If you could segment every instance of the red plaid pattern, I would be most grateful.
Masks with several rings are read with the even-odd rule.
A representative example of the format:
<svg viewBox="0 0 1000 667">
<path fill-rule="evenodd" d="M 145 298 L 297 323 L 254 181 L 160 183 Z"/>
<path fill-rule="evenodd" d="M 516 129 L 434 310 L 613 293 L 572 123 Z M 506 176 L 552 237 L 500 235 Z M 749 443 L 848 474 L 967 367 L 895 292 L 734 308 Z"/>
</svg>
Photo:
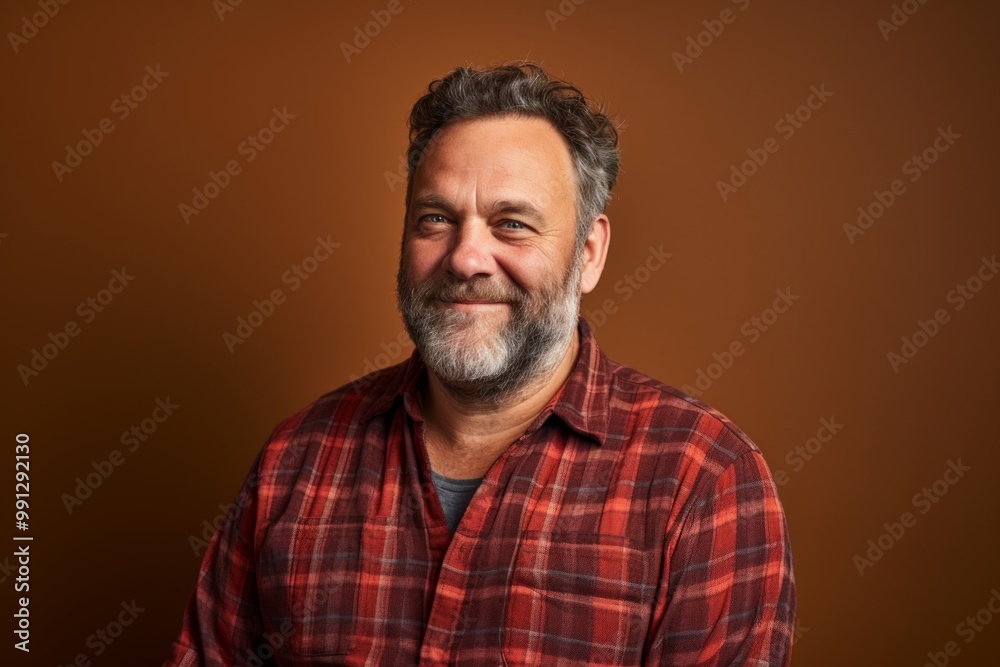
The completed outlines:
<svg viewBox="0 0 1000 667">
<path fill-rule="evenodd" d="M 262 450 L 236 501 L 237 511 L 212 540 L 166 667 L 361 665 L 604 665 L 788 665 L 793 631 L 795 589 L 787 527 L 772 478 L 759 449 L 719 412 L 675 389 L 606 358 L 581 317 L 580 356 L 568 380 L 529 427 L 491 467 L 452 537 L 432 483 L 416 392 L 426 369 L 416 351 L 407 361 L 327 394 L 280 425 Z"/>
</svg>

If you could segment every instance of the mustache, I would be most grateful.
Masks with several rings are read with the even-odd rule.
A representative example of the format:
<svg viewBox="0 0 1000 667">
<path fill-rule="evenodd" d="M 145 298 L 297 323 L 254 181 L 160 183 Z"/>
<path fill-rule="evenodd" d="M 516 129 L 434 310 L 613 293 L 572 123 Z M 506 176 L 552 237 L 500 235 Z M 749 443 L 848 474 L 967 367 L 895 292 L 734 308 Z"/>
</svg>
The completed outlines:
<svg viewBox="0 0 1000 667">
<path fill-rule="evenodd" d="M 457 282 L 449 282 L 442 284 L 425 284 L 420 291 L 424 292 L 423 297 L 445 301 L 474 301 L 520 303 L 527 297 L 526 291 L 515 285 L 498 283 L 483 279 Z"/>
</svg>

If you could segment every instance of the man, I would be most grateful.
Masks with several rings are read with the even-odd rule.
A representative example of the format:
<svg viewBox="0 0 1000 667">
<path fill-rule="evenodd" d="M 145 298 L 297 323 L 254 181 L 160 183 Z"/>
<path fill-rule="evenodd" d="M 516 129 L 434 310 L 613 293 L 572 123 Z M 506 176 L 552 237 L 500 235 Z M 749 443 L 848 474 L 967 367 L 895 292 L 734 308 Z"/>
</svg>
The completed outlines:
<svg viewBox="0 0 1000 667">
<path fill-rule="evenodd" d="M 786 524 L 770 473 L 758 448 L 724 416 L 699 401 L 604 356 L 579 311 L 580 297 L 597 286 L 609 248 L 610 222 L 604 213 L 619 167 L 616 127 L 575 89 L 531 64 L 476 70 L 459 68 L 433 84 L 411 111 L 408 186 L 397 291 L 400 312 L 416 348 L 409 360 L 327 394 L 278 426 L 256 461 L 229 521 L 212 540 L 167 666 L 278 665 L 788 665 L 794 613 L 794 582 Z"/>
</svg>

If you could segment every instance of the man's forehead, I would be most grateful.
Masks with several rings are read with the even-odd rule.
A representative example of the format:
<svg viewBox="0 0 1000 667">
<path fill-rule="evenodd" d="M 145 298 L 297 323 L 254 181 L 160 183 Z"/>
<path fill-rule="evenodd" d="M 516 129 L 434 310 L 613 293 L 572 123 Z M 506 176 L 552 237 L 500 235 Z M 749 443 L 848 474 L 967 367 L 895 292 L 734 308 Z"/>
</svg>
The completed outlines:
<svg viewBox="0 0 1000 667">
<path fill-rule="evenodd" d="M 496 170 L 488 168 L 462 169 L 452 169 L 445 167 L 439 169 L 429 169 L 422 173 L 418 173 L 414 182 L 413 199 L 432 197 L 451 198 L 460 197 L 472 190 L 478 192 L 480 197 L 487 197 L 490 201 L 527 199 L 539 204 L 556 197 L 568 194 L 567 190 L 568 180 L 562 177 L 540 178 L 538 173 L 525 170 Z"/>
<path fill-rule="evenodd" d="M 575 181 L 572 159 L 564 139 L 548 122 L 541 118 L 505 117 L 457 121 L 445 126 L 428 147 L 414 176 L 413 203 L 452 198 L 470 186 L 489 191 L 487 206 L 494 207 L 514 203 L 526 203 L 541 208 L 549 205 L 553 199 L 571 196 Z"/>
<path fill-rule="evenodd" d="M 538 117 L 504 116 L 454 121 L 444 126 L 427 146 L 422 162 L 432 159 L 446 163 L 470 164 L 494 162 L 498 168 L 509 162 L 514 169 L 518 163 L 538 163 L 542 158 L 554 168 L 572 168 L 572 159 L 568 144 L 559 132 L 546 120 Z"/>
</svg>

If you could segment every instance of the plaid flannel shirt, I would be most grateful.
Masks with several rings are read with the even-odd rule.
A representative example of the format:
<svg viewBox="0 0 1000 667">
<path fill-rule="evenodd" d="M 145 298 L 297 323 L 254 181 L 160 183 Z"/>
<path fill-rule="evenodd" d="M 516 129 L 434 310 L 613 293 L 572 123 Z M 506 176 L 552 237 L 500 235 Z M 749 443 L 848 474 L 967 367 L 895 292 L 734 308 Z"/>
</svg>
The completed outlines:
<svg viewBox="0 0 1000 667">
<path fill-rule="evenodd" d="M 417 393 L 426 370 L 416 350 L 408 360 L 325 395 L 279 425 L 259 455 L 235 503 L 235 512 L 212 540 L 165 667 L 361 665 L 530 665 L 549 666 L 788 665 L 792 645 L 795 589 L 787 524 L 768 468 L 756 444 L 719 412 L 671 387 L 606 358 L 584 319 L 579 319 L 580 354 L 569 378 L 529 427 L 489 469 L 452 536 L 431 480 Z"/>
</svg>

